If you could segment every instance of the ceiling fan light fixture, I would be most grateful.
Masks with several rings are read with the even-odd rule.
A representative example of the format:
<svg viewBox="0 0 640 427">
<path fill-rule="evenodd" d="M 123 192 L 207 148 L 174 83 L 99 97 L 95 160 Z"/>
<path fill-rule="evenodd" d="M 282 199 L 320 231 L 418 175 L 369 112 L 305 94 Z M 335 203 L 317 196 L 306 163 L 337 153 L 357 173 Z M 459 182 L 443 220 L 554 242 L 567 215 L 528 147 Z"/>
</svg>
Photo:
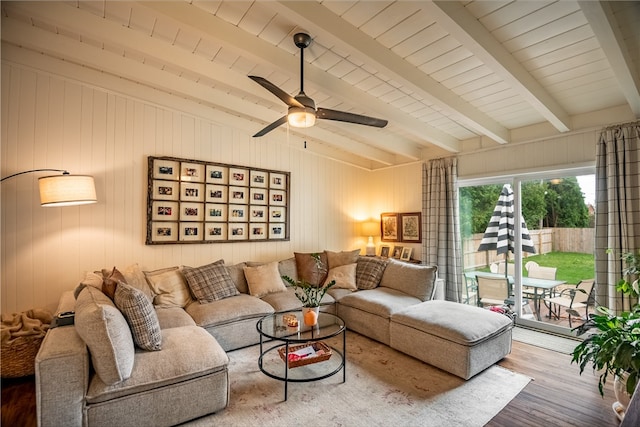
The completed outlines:
<svg viewBox="0 0 640 427">
<path fill-rule="evenodd" d="M 297 107 L 290 107 L 288 113 L 287 120 L 289 124 L 294 127 L 301 128 L 306 128 L 311 127 L 315 124 L 316 118 L 316 114 L 314 109 L 307 107 L 303 108 Z"/>
</svg>

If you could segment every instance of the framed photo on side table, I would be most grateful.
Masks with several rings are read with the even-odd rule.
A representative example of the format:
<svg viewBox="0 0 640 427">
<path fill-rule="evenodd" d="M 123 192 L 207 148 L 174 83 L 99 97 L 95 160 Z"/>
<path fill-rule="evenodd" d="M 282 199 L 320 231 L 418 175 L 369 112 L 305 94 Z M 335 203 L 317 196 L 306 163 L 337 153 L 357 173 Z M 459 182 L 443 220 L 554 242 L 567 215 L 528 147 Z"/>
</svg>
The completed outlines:
<svg viewBox="0 0 640 427">
<path fill-rule="evenodd" d="M 403 248 L 402 246 L 394 246 L 392 253 L 392 258 L 399 259 L 400 259 L 402 254 Z"/>
<path fill-rule="evenodd" d="M 390 253 L 390 247 L 385 245 L 383 246 L 381 246 L 381 251 L 380 256 L 386 258 L 388 258 Z"/>
<path fill-rule="evenodd" d="M 381 213 L 381 241 L 392 242 L 399 241 L 400 237 L 399 229 L 398 214 L 396 213 Z"/>
<path fill-rule="evenodd" d="M 405 246 L 402 250 L 400 258 L 400 260 L 405 261 L 410 261 L 412 250 L 412 248 L 406 247 Z"/>
</svg>

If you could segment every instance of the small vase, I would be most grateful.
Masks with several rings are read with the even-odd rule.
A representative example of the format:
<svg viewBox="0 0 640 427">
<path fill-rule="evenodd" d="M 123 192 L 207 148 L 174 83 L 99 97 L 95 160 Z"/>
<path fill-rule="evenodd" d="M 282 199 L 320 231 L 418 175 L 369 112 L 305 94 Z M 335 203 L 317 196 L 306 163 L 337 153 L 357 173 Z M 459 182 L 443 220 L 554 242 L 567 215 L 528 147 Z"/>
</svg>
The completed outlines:
<svg viewBox="0 0 640 427">
<path fill-rule="evenodd" d="M 307 326 L 316 326 L 318 317 L 319 313 L 319 307 L 303 307 L 302 311 L 304 324 Z"/>
</svg>

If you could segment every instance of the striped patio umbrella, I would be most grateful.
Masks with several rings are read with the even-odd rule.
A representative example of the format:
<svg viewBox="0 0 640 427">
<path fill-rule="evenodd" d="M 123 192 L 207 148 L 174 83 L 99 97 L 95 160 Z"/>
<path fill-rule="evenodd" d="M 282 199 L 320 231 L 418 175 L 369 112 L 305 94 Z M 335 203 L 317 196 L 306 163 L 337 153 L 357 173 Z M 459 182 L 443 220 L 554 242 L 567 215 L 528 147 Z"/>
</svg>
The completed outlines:
<svg viewBox="0 0 640 427">
<path fill-rule="evenodd" d="M 505 254 L 505 276 L 507 273 L 508 252 L 514 253 L 515 240 L 514 203 L 514 199 L 513 192 L 509 184 L 504 184 L 502 190 L 489 223 L 482 238 L 478 251 L 496 250 L 497 254 Z M 521 236 L 522 251 L 534 254 L 535 250 L 531 237 L 525 223 L 524 218 L 521 217 Z"/>
</svg>

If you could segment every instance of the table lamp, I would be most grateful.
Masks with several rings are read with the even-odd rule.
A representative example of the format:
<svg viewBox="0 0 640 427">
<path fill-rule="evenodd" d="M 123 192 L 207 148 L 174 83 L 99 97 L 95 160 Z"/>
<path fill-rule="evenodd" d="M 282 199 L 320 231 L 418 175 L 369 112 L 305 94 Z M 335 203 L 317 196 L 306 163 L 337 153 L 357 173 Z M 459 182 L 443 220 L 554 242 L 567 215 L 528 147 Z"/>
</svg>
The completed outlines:
<svg viewBox="0 0 640 427">
<path fill-rule="evenodd" d="M 362 235 L 367 236 L 368 238 L 368 242 L 366 248 L 366 256 L 375 256 L 376 248 L 374 242 L 374 236 L 380 235 L 380 225 L 378 221 L 365 221 L 362 225 Z"/>
</svg>

